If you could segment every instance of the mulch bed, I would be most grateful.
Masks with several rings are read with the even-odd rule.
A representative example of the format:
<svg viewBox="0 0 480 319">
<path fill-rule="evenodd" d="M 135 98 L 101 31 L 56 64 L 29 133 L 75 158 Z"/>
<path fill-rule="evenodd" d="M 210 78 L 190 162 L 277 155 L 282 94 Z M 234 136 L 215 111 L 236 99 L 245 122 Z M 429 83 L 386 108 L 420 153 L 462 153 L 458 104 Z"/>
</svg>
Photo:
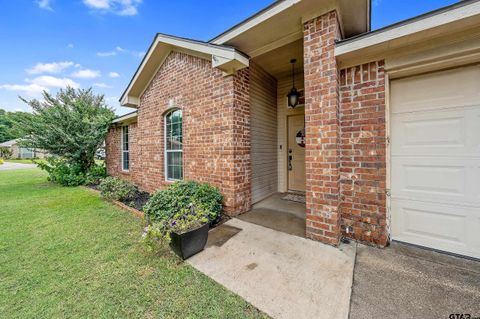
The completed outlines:
<svg viewBox="0 0 480 319">
<path fill-rule="evenodd" d="M 143 211 L 143 208 L 150 198 L 152 196 L 147 192 L 139 192 L 141 191 L 137 192 L 136 196 L 133 202 L 134 205 L 131 205 L 135 208 L 140 211 Z M 124 204 L 130 205 L 132 203 L 128 203 L 124 202 Z"/>
<path fill-rule="evenodd" d="M 133 215 L 142 219 L 144 218 L 143 207 L 150 197 L 150 194 L 145 192 L 138 192 L 138 195 L 133 202 L 110 200 L 111 203 L 129 212 Z M 98 185 L 86 185 L 85 187 L 97 193 L 100 193 L 100 190 L 98 189 Z"/>
<path fill-rule="evenodd" d="M 144 215 L 143 208 L 150 198 L 151 194 L 147 192 L 138 191 L 134 200 L 132 201 L 119 201 L 111 200 L 112 203 L 117 206 L 128 211 L 134 215 L 143 219 Z M 220 218 L 216 221 L 210 224 L 210 229 L 216 228 L 231 219 L 228 215 L 222 214 Z M 86 188 L 93 190 L 98 193 L 100 192 L 98 185 L 86 185 Z"/>
<path fill-rule="evenodd" d="M 143 212 L 143 208 L 150 198 L 151 196 L 148 192 L 138 191 L 133 201 L 126 201 L 122 200 L 118 202 L 120 202 L 127 206 L 135 209 L 141 212 Z M 86 185 L 86 187 L 94 190 L 98 192 L 100 191 L 98 185 L 90 184 L 92 185 Z"/>
</svg>

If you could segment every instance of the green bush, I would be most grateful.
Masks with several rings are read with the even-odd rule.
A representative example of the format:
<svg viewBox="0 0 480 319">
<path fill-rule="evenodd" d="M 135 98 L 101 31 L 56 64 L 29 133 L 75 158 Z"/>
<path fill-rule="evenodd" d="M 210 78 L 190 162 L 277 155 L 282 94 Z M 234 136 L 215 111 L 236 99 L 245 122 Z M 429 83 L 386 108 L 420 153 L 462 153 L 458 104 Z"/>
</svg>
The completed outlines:
<svg viewBox="0 0 480 319">
<path fill-rule="evenodd" d="M 86 184 L 89 185 L 99 185 L 103 179 L 107 177 L 107 173 L 105 164 L 103 163 L 101 164 L 94 164 L 90 169 L 86 175 Z"/>
<path fill-rule="evenodd" d="M 83 185 L 86 180 L 85 174 L 82 173 L 82 169 L 79 164 L 71 163 L 64 159 L 59 157 L 49 157 L 44 161 L 34 161 L 41 169 L 46 170 L 49 175 L 48 179 L 53 182 L 60 184 L 64 186 L 74 186 Z"/>
<path fill-rule="evenodd" d="M 3 165 L 4 161 L 4 160 L 0 158 L 0 165 Z"/>
<path fill-rule="evenodd" d="M 46 170 L 49 175 L 48 179 L 53 182 L 66 186 L 77 186 L 86 184 L 91 185 L 98 185 L 102 179 L 106 177 L 106 169 L 104 165 L 94 164 L 86 174 L 82 172 L 82 168 L 79 164 L 73 163 L 61 157 L 49 157 L 45 160 L 33 160 L 41 169 Z"/>
<path fill-rule="evenodd" d="M 0 147 L 0 158 L 6 159 L 10 159 L 13 154 L 13 153 L 10 148 L 6 147 Z"/>
<path fill-rule="evenodd" d="M 125 201 L 131 201 L 135 199 L 135 195 L 137 194 L 138 190 L 136 186 L 130 182 L 117 177 L 108 177 L 103 179 L 99 185 L 99 188 L 103 197 L 110 200 Z"/>
<path fill-rule="evenodd" d="M 145 215 L 149 223 L 159 222 L 170 219 L 181 210 L 193 204 L 195 208 L 206 212 L 210 222 L 216 221 L 220 217 L 223 208 L 222 204 L 223 200 L 223 196 L 217 188 L 205 183 L 200 183 L 193 181 L 178 181 L 167 188 L 156 192 L 148 201 L 144 208 Z"/>
</svg>

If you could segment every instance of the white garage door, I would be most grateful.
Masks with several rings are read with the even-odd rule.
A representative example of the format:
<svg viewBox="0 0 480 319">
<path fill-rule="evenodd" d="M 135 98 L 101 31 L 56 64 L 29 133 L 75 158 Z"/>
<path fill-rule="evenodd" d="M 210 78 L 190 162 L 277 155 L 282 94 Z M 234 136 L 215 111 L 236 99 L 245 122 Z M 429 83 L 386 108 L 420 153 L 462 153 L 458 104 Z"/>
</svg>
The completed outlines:
<svg viewBox="0 0 480 319">
<path fill-rule="evenodd" d="M 397 240 L 463 255 L 480 258 L 480 66 L 476 65 L 462 68 L 391 81 L 391 196 L 392 238 Z"/>
</svg>

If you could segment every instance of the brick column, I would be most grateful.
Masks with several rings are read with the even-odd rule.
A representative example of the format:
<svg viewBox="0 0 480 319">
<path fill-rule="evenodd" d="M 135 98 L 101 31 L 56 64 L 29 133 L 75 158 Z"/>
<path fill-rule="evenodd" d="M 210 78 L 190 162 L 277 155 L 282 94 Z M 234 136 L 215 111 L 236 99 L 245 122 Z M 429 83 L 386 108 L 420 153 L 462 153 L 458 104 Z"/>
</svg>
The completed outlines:
<svg viewBox="0 0 480 319">
<path fill-rule="evenodd" d="M 340 157 L 339 88 L 339 74 L 334 53 L 335 41 L 339 36 L 339 26 L 336 12 L 334 11 L 311 20 L 304 24 L 304 67 L 305 81 L 306 159 L 306 237 L 333 245 L 338 245 L 341 235 L 340 224 L 340 208 L 339 179 Z"/>
<path fill-rule="evenodd" d="M 250 70 L 247 68 L 236 72 L 234 75 L 225 78 L 228 88 L 221 98 L 225 108 L 225 116 L 223 122 L 226 134 L 224 138 L 224 152 L 227 163 L 226 165 L 227 169 L 224 173 L 225 178 L 222 182 L 225 198 L 226 213 L 232 216 L 241 214 L 250 210 L 252 204 L 251 183 L 252 175 L 251 154 L 250 121 Z"/>
</svg>

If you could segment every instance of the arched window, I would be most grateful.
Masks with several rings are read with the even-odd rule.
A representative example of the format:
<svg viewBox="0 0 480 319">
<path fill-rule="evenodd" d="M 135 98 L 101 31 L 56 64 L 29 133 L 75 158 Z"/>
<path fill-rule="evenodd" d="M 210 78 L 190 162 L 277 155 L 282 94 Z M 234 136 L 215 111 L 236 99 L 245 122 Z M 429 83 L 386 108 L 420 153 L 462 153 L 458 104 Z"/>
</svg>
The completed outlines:
<svg viewBox="0 0 480 319">
<path fill-rule="evenodd" d="M 166 114 L 164 119 L 165 127 L 165 172 L 166 180 L 179 180 L 183 179 L 183 163 L 182 130 L 182 111 L 177 109 Z"/>
</svg>

